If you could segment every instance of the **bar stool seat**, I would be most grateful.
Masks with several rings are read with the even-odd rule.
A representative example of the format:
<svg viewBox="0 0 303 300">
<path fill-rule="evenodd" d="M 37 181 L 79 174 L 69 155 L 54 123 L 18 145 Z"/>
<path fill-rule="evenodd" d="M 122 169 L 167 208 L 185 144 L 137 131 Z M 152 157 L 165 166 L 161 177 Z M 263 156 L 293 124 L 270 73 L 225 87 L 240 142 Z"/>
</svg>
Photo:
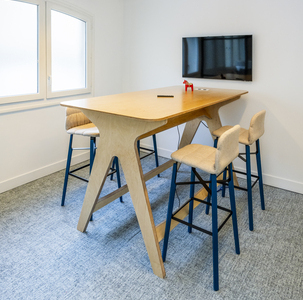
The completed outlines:
<svg viewBox="0 0 303 300">
<path fill-rule="evenodd" d="M 97 127 L 92 123 L 90 123 L 83 125 L 74 127 L 68 130 L 67 131 L 68 134 L 73 134 L 86 136 L 99 137 L 99 131 Z"/>
<path fill-rule="evenodd" d="M 249 140 L 249 130 L 242 128 L 240 128 L 239 141 L 239 143 L 246 145 L 251 145 L 253 142 Z M 220 137 L 224 132 L 232 128 L 234 126 L 230 126 L 226 125 L 214 131 L 213 132 L 212 134 L 216 137 Z"/>
<path fill-rule="evenodd" d="M 233 180 L 232 161 L 238 156 L 239 150 L 238 143 L 240 127 L 239 124 L 224 133 L 219 140 L 217 148 L 196 144 L 190 144 L 178 150 L 171 155 L 172 159 L 175 160 L 172 176 L 165 231 L 164 241 L 162 253 L 163 262 L 166 260 L 167 249 L 171 223 L 171 219 L 188 226 L 189 234 L 193 228 L 212 236 L 213 248 L 213 280 L 214 290 L 219 290 L 219 269 L 218 246 L 218 232 L 231 216 L 232 218 L 236 254 L 240 254 L 240 248 L 239 244 L 234 189 Z M 212 230 L 211 232 L 193 224 L 193 204 L 194 200 L 205 204 L 212 207 Z M 229 177 L 227 180 L 230 190 L 230 204 L 231 210 L 217 205 L 217 183 L 222 183 L 222 180 L 217 180 L 217 176 L 223 172 L 227 166 L 228 168 Z M 183 204 L 178 210 L 173 213 L 173 208 L 176 189 L 176 185 L 183 185 L 190 184 L 190 199 Z M 183 163 L 191 167 L 191 178 L 190 182 L 176 182 L 177 176 L 177 163 Z M 212 203 L 194 197 L 194 184 L 202 184 L 212 197 Z M 177 218 L 175 215 L 189 203 L 189 211 L 188 222 Z M 218 227 L 218 208 L 229 213 L 225 220 Z M 211 181 L 204 181 L 197 172 L 196 168 L 211 174 Z M 210 189 L 207 184 L 207 183 L 210 183 Z M 195 181 L 197 177 L 198 181 Z"/>
<path fill-rule="evenodd" d="M 240 153 L 239 158 L 246 162 L 246 172 L 243 172 L 236 170 L 233 171 L 239 173 L 246 175 L 247 181 L 247 186 L 246 188 L 235 186 L 236 188 L 247 191 L 248 197 L 249 229 L 252 231 L 254 227 L 253 222 L 253 212 L 252 193 L 252 189 L 255 184 L 259 181 L 259 185 L 261 204 L 261 209 L 265 211 L 265 206 L 263 186 L 262 170 L 261 163 L 260 144 L 259 139 L 264 133 L 264 124 L 266 111 L 262 110 L 254 115 L 251 120 L 249 129 L 240 128 L 239 143 L 245 145 L 245 153 Z M 212 135 L 217 139 L 222 136 L 222 135 L 233 126 L 224 126 L 212 132 Z M 256 154 L 256 159 L 257 165 L 258 175 L 251 174 L 251 162 L 250 155 L 252 154 Z M 250 147 L 255 143 L 256 145 L 256 152 L 251 153 Z M 223 185 L 222 190 L 222 196 L 225 197 L 225 185 Z M 257 178 L 252 185 L 252 177 Z M 208 213 L 208 209 L 207 207 L 206 213 Z M 215 146 L 217 142 L 215 139 Z"/>
<path fill-rule="evenodd" d="M 217 173 L 215 163 L 216 149 L 213 147 L 197 144 L 190 144 L 178 150 L 171 155 L 172 159 L 178 162 L 181 162 L 191 167 L 194 167 L 202 170 L 208 173 Z"/>
</svg>

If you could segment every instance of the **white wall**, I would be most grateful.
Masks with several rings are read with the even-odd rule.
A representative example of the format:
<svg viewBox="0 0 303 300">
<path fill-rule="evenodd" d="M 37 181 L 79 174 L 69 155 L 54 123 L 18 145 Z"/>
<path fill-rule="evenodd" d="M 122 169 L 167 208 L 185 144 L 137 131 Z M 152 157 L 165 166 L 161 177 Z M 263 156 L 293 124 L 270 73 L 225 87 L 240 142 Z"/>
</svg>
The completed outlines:
<svg viewBox="0 0 303 300">
<path fill-rule="evenodd" d="M 303 1 L 299 0 L 256 0 L 252 1 L 234 0 L 111 0 L 62 0 L 58 2 L 69 3 L 84 9 L 95 17 L 94 74 L 95 96 L 165 86 L 182 84 L 181 67 L 181 38 L 185 36 L 239 34 L 254 34 L 254 75 L 253 82 L 240 82 L 197 79 L 191 81 L 197 86 L 245 89 L 249 91 L 248 95 L 222 109 L 221 116 L 223 123 L 248 125 L 252 115 L 262 109 L 267 109 L 266 124 L 266 132 L 261 142 L 265 183 L 303 193 L 303 176 L 301 170 L 303 163 L 302 119 L 303 103 L 300 91 L 301 81 L 303 42 L 301 38 L 303 26 Z M 47 108 L 33 109 L 7 113 L 2 112 L 15 105 L 2 106 L 0 108 L 0 135 L 1 139 L 0 172 L 0 193 L 14 187 L 64 168 L 66 160 L 68 137 L 64 129 L 64 109 L 57 105 Z M 167 156 L 176 149 L 178 134 L 175 128 L 157 135 L 160 154 Z M 211 145 L 211 138 L 206 128 L 201 126 L 195 141 Z M 84 144 L 80 137 L 77 144 Z M 83 155 L 77 160 L 83 160 Z"/>
<path fill-rule="evenodd" d="M 64 127 L 64 108 L 58 105 L 48 107 L 32 109 L 23 109 L 18 112 L 18 108 L 33 104 L 28 103 L 0 106 L 0 139 L 1 143 L 0 158 L 0 193 L 35 179 L 65 168 L 68 142 L 69 138 Z M 71 0 L 67 1 L 59 0 L 58 2 L 78 7 L 94 17 L 94 26 L 95 40 L 94 51 L 95 55 L 93 77 L 95 84 L 94 96 L 117 93 L 121 92 L 122 82 L 121 63 L 121 54 L 123 30 L 123 0 L 113 0 L 109 1 L 101 0 Z M 88 146 L 90 141 L 82 137 L 75 137 L 75 145 Z M 73 162 L 78 162 L 88 157 L 86 154 L 79 154 Z M 39 104 L 47 100 L 35 101 Z"/>
<path fill-rule="evenodd" d="M 264 180 L 267 184 L 303 193 L 303 157 L 302 153 L 303 147 L 302 131 L 303 127 L 303 97 L 301 92 L 303 64 L 302 56 L 303 50 L 302 32 L 303 28 L 303 0 L 279 0 L 275 1 L 263 0 L 246 1 L 240 0 L 138 0 L 128 0 L 125 6 L 124 25 L 124 37 L 125 49 L 123 71 L 123 91 L 128 91 L 182 84 L 181 49 L 181 37 L 186 36 L 245 34 L 253 34 L 253 82 L 238 82 L 200 79 L 190 80 L 195 86 L 217 87 L 248 90 L 250 94 L 220 110 L 223 124 L 240 124 L 247 127 L 253 114 L 262 109 L 266 109 L 266 132 L 261 140 Z M 177 130 L 172 128 L 169 132 L 158 134 L 159 152 L 167 156 L 176 149 Z M 195 140 L 202 143 L 211 144 L 211 139 L 207 129 L 201 127 Z M 244 166 L 236 161 L 236 166 Z"/>
</svg>

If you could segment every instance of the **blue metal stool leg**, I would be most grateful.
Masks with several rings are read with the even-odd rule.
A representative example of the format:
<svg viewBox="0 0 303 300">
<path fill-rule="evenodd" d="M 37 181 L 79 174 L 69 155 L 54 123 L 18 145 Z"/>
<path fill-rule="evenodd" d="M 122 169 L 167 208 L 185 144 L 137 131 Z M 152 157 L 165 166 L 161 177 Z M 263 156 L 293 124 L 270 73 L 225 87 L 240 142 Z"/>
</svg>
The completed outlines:
<svg viewBox="0 0 303 300">
<path fill-rule="evenodd" d="M 173 209 L 174 200 L 176 188 L 176 184 L 177 168 L 177 163 L 174 163 L 173 168 L 171 183 L 170 193 L 168 207 L 166 223 L 165 231 L 164 242 L 162 252 L 162 258 L 164 262 L 166 259 L 166 257 L 168 242 L 170 230 L 171 220 Z"/>
<path fill-rule="evenodd" d="M 115 166 L 115 161 L 116 163 L 115 158 L 112 163 L 112 165 L 111 169 L 116 169 L 116 173 L 117 171 L 117 170 Z M 114 173 L 112 173 L 110 177 L 110 180 L 113 180 Z M 118 179 L 118 174 L 117 176 L 117 181 Z"/>
<path fill-rule="evenodd" d="M 226 187 L 225 184 L 222 184 L 222 197 L 226 197 L 225 196 Z M 226 180 L 227 173 L 227 169 L 225 169 L 223 173 L 223 180 Z M 214 141 L 214 148 L 217 148 L 218 139 L 217 137 Z M 209 205 L 208 208 L 209 210 Z"/>
<path fill-rule="evenodd" d="M 211 182 L 212 202 L 212 234 L 213 254 L 213 283 L 214 289 L 215 291 L 219 290 L 219 271 L 218 250 L 218 230 L 217 209 L 217 181 L 216 174 L 211 174 Z"/>
<path fill-rule="evenodd" d="M 264 210 L 265 210 L 264 192 L 263 187 L 263 182 L 262 173 L 261 162 L 260 147 L 260 143 L 258 139 L 256 142 L 256 155 L 257 165 L 259 180 L 259 186 L 261 202 L 261 209 Z"/>
<path fill-rule="evenodd" d="M 137 141 L 137 147 L 139 156 L 140 158 L 140 140 Z"/>
<path fill-rule="evenodd" d="M 233 173 L 232 166 L 232 162 L 229 166 L 229 173 L 230 179 L 229 184 L 229 188 L 230 204 L 232 212 L 232 218 L 234 237 L 236 253 L 239 254 L 240 254 L 240 250 L 238 232 L 237 217 L 236 210 L 236 206 L 234 188 Z"/>
<path fill-rule="evenodd" d="M 206 205 L 205 212 L 208 216 L 209 213 L 210 205 Z M 207 201 L 209 203 L 211 203 L 211 196 L 208 192 Z M 209 187 L 211 190 L 211 184 L 210 182 Z M 209 180 L 211 181 L 211 174 Z"/>
<path fill-rule="evenodd" d="M 61 206 L 64 206 L 66 194 L 68 179 L 70 168 L 71 161 L 72 155 L 72 151 L 73 151 L 72 147 L 73 135 L 73 134 L 70 135 L 70 139 L 68 151 L 67 161 L 65 175 L 63 190 L 61 204 Z"/>
<path fill-rule="evenodd" d="M 205 212 L 207 214 L 209 214 L 210 205 L 206 205 Z M 214 141 L 214 148 L 217 148 L 218 139 L 217 137 Z M 209 193 L 207 197 L 207 202 L 210 203 L 211 203 L 211 196 Z M 210 178 L 209 180 L 211 181 L 211 176 L 210 174 Z M 211 187 L 211 183 L 209 185 L 210 189 Z M 222 192 L 223 194 L 223 191 Z"/>
<path fill-rule="evenodd" d="M 96 139 L 95 137 L 91 137 L 90 140 L 90 166 L 89 175 L 91 172 L 95 156 L 95 147 Z"/>
<path fill-rule="evenodd" d="M 193 208 L 194 200 L 191 200 L 189 204 L 189 210 L 188 223 L 192 224 L 193 216 Z M 191 184 L 190 187 L 190 198 L 193 198 L 194 196 L 195 185 L 193 184 Z M 191 182 L 194 182 L 195 180 L 195 175 L 193 171 L 193 168 L 191 168 Z M 192 231 L 192 227 L 188 226 L 188 232 L 191 233 Z"/>
<path fill-rule="evenodd" d="M 96 139 L 95 137 L 91 137 L 90 140 L 90 169 L 89 174 L 90 174 L 92 169 L 95 156 L 95 149 Z M 92 213 L 90 220 L 91 221 L 93 221 L 93 215 Z"/>
<path fill-rule="evenodd" d="M 121 186 L 120 172 L 119 167 L 119 162 L 118 157 L 115 157 L 114 160 L 115 170 L 116 168 L 117 180 L 118 188 L 122 187 Z M 121 195 L 120 200 L 120 202 L 123 203 L 123 199 Z"/>
<path fill-rule="evenodd" d="M 249 223 L 249 230 L 253 231 L 253 210 L 252 195 L 251 176 L 251 171 L 250 152 L 250 146 L 248 145 L 245 146 L 246 150 L 246 163 L 247 181 L 247 187 L 248 201 L 248 205 Z"/>
<path fill-rule="evenodd" d="M 111 169 L 115 169 L 115 161 L 114 159 L 112 165 Z M 110 180 L 113 180 L 114 173 L 113 172 L 110 176 Z"/>
<path fill-rule="evenodd" d="M 226 197 L 225 196 L 226 187 L 225 184 L 222 184 L 222 197 Z M 223 172 L 223 180 L 226 180 L 227 173 L 227 169 L 226 168 Z"/>
<path fill-rule="evenodd" d="M 157 146 L 156 137 L 155 133 L 152 137 L 153 139 L 153 143 L 155 155 L 155 162 L 157 168 L 159 165 L 158 157 Z M 160 177 L 160 174 L 156 175 L 159 177 Z"/>
</svg>

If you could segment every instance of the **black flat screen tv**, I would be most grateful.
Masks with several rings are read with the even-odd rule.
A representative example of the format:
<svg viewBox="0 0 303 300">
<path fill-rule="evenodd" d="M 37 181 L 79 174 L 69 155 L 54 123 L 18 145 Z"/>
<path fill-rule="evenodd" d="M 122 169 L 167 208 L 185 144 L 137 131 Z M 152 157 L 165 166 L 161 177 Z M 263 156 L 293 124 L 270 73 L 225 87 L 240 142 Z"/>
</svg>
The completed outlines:
<svg viewBox="0 0 303 300">
<path fill-rule="evenodd" d="M 194 37 L 186 37 L 182 38 L 182 76 L 190 78 L 224 79 L 231 80 L 252 81 L 252 35 L 233 35 L 231 36 L 216 36 Z"/>
</svg>

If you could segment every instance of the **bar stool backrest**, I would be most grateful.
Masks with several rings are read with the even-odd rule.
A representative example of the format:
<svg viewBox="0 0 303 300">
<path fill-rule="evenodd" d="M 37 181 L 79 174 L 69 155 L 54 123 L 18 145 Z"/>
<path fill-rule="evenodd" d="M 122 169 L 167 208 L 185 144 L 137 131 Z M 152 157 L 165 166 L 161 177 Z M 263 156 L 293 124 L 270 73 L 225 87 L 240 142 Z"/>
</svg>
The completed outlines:
<svg viewBox="0 0 303 300">
<path fill-rule="evenodd" d="M 218 174 L 222 172 L 225 168 L 227 166 L 237 157 L 238 157 L 239 151 L 239 144 L 238 144 L 240 129 L 240 125 L 236 125 L 222 134 L 218 141 L 215 162 L 215 166 L 216 174 Z"/>
<path fill-rule="evenodd" d="M 67 130 L 68 130 L 74 127 L 84 125 L 89 123 L 93 123 L 78 109 L 72 108 L 66 108 L 65 128 Z"/>
<path fill-rule="evenodd" d="M 250 144 L 254 143 L 257 140 L 264 134 L 264 123 L 266 111 L 264 110 L 262 110 L 254 115 L 251 120 L 248 135 L 248 140 Z"/>
</svg>

